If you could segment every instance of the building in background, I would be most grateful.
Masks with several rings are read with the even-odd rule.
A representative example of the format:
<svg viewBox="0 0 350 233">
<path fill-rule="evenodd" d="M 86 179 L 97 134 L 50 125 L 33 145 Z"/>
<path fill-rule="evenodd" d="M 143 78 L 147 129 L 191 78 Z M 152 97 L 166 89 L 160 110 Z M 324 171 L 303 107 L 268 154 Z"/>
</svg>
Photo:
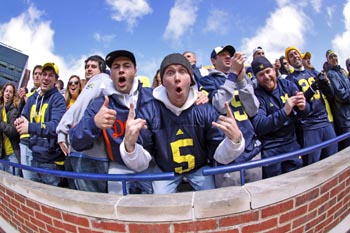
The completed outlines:
<svg viewBox="0 0 350 233">
<path fill-rule="evenodd" d="M 26 86 L 31 72 L 27 69 L 28 55 L 23 54 L 22 52 L 18 50 L 0 42 L 0 89 L 4 85 L 9 81 L 15 82 L 17 88 L 22 86 Z"/>
</svg>

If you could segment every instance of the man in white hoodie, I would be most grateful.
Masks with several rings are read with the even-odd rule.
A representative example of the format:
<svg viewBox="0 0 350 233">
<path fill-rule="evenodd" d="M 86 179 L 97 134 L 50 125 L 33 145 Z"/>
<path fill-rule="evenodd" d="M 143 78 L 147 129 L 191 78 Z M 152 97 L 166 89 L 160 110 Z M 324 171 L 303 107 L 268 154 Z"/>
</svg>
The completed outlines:
<svg viewBox="0 0 350 233">
<path fill-rule="evenodd" d="M 77 172 L 99 173 L 106 174 L 108 171 L 108 166 L 109 160 L 106 152 L 103 153 L 105 147 L 103 139 L 96 140 L 93 147 L 78 152 L 71 147 L 68 135 L 69 129 L 73 127 L 80 121 L 88 105 L 95 99 L 109 92 L 107 90 L 113 86 L 110 77 L 105 73 L 106 67 L 104 59 L 97 55 L 94 55 L 85 60 L 85 76 L 88 81 L 76 101 L 67 111 L 63 116 L 59 124 L 56 129 L 58 136 L 58 142 L 62 151 L 66 156 L 65 166 L 66 170 Z M 68 182 L 70 188 L 84 191 L 99 192 L 107 192 L 107 182 L 90 180 L 76 179 L 72 182 L 69 178 Z"/>
<path fill-rule="evenodd" d="M 228 164 L 240 155 L 244 151 L 245 141 L 237 125 L 230 109 L 226 103 L 227 116 L 220 116 L 211 104 L 195 105 L 197 94 L 193 87 L 195 83 L 190 62 L 182 55 L 177 53 L 166 56 L 160 65 L 160 73 L 162 85 L 153 90 L 154 99 L 142 107 L 136 117 L 131 104 L 125 131 L 125 137 L 119 149 L 124 162 L 128 167 L 136 171 L 141 171 L 148 168 L 153 155 L 156 165 L 153 172 L 175 172 L 176 176 L 174 180 L 168 181 L 153 181 L 154 194 L 175 193 L 184 176 L 195 190 L 203 190 L 215 188 L 213 176 L 203 176 L 202 172 L 203 168 L 210 165 L 214 160 L 222 164 Z"/>
<path fill-rule="evenodd" d="M 99 147 L 97 154 L 107 154 L 109 161 L 109 174 L 126 174 L 135 172 L 126 167 L 120 156 L 119 149 L 120 144 L 124 136 L 125 126 L 129 111 L 129 107 L 131 103 L 135 104 L 137 110 L 141 109 L 143 105 L 152 99 L 152 89 L 143 87 L 141 82 L 136 78 L 137 69 L 136 66 L 136 60 L 132 52 L 124 50 L 117 50 L 110 53 L 106 56 L 106 63 L 110 70 L 110 75 L 112 82 L 105 96 L 98 98 L 90 105 L 87 108 L 82 119 L 70 131 L 71 146 L 78 151 L 85 151 L 90 148 L 94 148 L 98 141 L 104 141 L 103 149 Z M 127 182 L 127 190 L 132 193 L 136 191 L 144 193 L 152 193 L 152 187 L 151 182 L 147 181 L 141 182 Z M 108 193 L 122 194 L 122 186 L 121 182 L 110 181 L 108 184 Z"/>
</svg>

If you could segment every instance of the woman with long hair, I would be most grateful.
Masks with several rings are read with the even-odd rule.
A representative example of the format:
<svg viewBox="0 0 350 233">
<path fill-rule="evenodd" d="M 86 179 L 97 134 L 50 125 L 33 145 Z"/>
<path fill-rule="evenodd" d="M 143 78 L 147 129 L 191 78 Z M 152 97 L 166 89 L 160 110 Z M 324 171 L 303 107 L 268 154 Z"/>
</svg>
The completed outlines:
<svg viewBox="0 0 350 233">
<path fill-rule="evenodd" d="M 66 109 L 68 110 L 74 103 L 78 97 L 82 90 L 82 86 L 81 82 L 80 77 L 76 75 L 72 75 L 69 79 L 67 85 L 67 87 L 65 93 Z"/>
<path fill-rule="evenodd" d="M 1 159 L 7 161 L 15 163 L 19 163 L 20 159 L 19 139 L 19 135 L 14 125 L 14 122 L 20 113 L 18 109 L 20 100 L 15 86 L 13 83 L 9 82 L 10 83 L 5 84 L 0 93 L 0 107 L 1 111 L 0 118 L 0 155 Z M 12 174 L 12 170 L 11 166 L 0 163 L 0 170 L 6 171 Z M 19 175 L 19 170 L 17 167 L 15 170 L 15 175 Z"/>
</svg>

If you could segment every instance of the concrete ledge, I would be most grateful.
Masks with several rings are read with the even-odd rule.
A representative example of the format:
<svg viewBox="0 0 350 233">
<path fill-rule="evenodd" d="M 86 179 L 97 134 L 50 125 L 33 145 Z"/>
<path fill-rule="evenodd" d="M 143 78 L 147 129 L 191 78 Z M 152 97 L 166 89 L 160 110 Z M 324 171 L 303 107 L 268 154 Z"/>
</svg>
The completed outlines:
<svg viewBox="0 0 350 233">
<path fill-rule="evenodd" d="M 164 195 L 130 195 L 126 196 L 107 194 L 92 193 L 66 189 L 54 187 L 34 182 L 29 181 L 19 177 L 15 177 L 4 172 L 0 172 L 0 184 L 7 189 L 39 203 L 67 212 L 97 218 L 125 221 L 138 222 L 190 221 L 208 218 L 212 218 L 240 213 L 246 213 L 252 210 L 271 205 L 291 198 L 317 187 L 335 177 L 345 170 L 350 170 L 350 149 L 348 148 L 333 156 L 310 166 L 276 177 L 248 184 L 242 187 L 238 186 L 198 192 L 192 192 Z"/>
</svg>

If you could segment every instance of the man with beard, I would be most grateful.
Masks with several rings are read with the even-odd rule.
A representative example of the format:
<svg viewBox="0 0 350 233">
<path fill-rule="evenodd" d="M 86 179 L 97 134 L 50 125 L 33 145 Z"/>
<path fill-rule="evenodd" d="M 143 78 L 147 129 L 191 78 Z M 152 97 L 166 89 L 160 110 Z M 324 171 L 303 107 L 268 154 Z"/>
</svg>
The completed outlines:
<svg viewBox="0 0 350 233">
<path fill-rule="evenodd" d="M 286 60 L 294 67 L 294 71 L 285 78 L 295 83 L 298 87 L 305 95 L 306 99 L 311 106 L 311 110 L 309 114 L 298 121 L 299 133 L 299 141 L 302 147 L 308 147 L 336 137 L 333 125 L 330 121 L 333 121 L 333 117 L 329 107 L 329 105 L 325 95 L 329 96 L 332 92 L 331 86 L 329 84 L 327 78 L 315 70 L 309 69 L 305 69 L 302 62 L 302 56 L 299 50 L 296 47 L 292 46 L 285 49 Z M 324 148 L 316 150 L 308 154 L 303 156 L 304 164 L 305 166 L 316 162 L 337 152 L 338 148 L 335 143 Z"/>
</svg>

